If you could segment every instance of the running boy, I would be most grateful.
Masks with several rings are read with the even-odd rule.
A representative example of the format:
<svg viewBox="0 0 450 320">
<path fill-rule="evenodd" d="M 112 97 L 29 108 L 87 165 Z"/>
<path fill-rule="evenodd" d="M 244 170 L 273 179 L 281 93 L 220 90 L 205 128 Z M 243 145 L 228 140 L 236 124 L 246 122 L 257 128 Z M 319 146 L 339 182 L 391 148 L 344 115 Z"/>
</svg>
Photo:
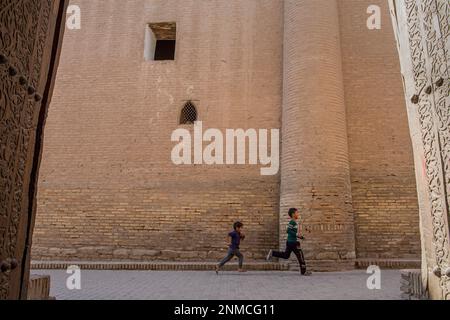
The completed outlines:
<svg viewBox="0 0 450 320">
<path fill-rule="evenodd" d="M 270 250 L 267 256 L 268 262 L 273 257 L 285 259 L 289 259 L 293 251 L 296 256 L 300 266 L 301 274 L 309 277 L 312 273 L 306 270 L 306 265 L 303 253 L 299 246 L 298 238 L 302 240 L 305 238 L 298 236 L 298 225 L 297 221 L 299 218 L 299 211 L 295 208 L 291 208 L 288 213 L 291 219 L 287 226 L 287 234 L 288 234 L 285 252 L 281 252 Z"/>
<path fill-rule="evenodd" d="M 234 231 L 230 232 L 228 236 L 229 243 L 229 247 L 227 255 L 216 267 L 217 275 L 221 268 L 235 256 L 239 258 L 239 272 L 246 272 L 243 268 L 243 264 L 244 258 L 239 249 L 241 239 L 244 240 L 245 236 L 242 232 L 243 226 L 242 222 L 235 222 L 233 226 Z"/>
</svg>

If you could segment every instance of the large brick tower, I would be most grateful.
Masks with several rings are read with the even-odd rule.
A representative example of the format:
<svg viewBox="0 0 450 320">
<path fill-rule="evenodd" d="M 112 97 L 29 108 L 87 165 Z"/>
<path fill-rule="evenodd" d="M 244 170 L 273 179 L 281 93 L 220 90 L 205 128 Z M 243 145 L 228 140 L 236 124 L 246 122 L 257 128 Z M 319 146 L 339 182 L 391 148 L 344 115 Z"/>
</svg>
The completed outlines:
<svg viewBox="0 0 450 320">
<path fill-rule="evenodd" d="M 282 126 L 282 142 L 280 206 L 280 235 L 284 235 L 288 208 L 294 206 L 301 208 L 303 220 L 303 231 L 308 239 L 304 244 L 308 258 L 329 266 L 338 262 L 347 266 L 353 265 L 355 256 L 354 228 L 348 148 L 346 112 L 344 97 L 338 4 L 336 0 L 301 1 L 297 0 L 286 0 L 285 5 L 284 68 Z M 282 243 L 285 236 L 280 236 Z"/>
</svg>

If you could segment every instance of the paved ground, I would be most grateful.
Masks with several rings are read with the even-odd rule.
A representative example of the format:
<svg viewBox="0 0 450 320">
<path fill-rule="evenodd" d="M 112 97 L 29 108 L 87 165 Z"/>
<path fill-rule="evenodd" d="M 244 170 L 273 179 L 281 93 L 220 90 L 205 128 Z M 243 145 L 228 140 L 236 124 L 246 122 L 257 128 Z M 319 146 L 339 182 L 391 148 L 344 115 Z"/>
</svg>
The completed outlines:
<svg viewBox="0 0 450 320">
<path fill-rule="evenodd" d="M 309 277 L 301 277 L 297 272 L 249 272 L 242 274 L 235 272 L 224 272 L 218 276 L 213 272 L 187 272 L 143 271 L 81 271 L 81 290 L 75 290 L 71 291 L 66 288 L 66 280 L 70 275 L 62 270 L 33 270 L 33 274 L 44 274 L 51 275 L 51 295 L 60 300 L 76 300 L 85 299 L 106 300 L 127 300 L 134 299 L 157 300 L 221 300 L 242 299 L 246 300 L 309 299 L 400 299 L 400 272 L 395 270 L 383 270 L 381 276 L 381 290 L 368 290 L 366 283 L 369 276 L 362 270 L 338 273 L 316 273 Z"/>
</svg>

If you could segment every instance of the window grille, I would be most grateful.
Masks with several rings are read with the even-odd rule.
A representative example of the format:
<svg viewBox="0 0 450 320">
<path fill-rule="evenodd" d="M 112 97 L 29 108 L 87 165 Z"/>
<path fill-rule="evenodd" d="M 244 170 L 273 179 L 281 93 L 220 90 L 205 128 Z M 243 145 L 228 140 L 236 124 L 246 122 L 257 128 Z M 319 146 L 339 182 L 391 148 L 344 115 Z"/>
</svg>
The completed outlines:
<svg viewBox="0 0 450 320">
<path fill-rule="evenodd" d="M 180 120 L 180 124 L 183 125 L 188 125 L 193 124 L 197 121 L 198 117 L 197 110 L 193 103 L 189 101 L 189 102 L 186 103 L 181 112 Z"/>
</svg>

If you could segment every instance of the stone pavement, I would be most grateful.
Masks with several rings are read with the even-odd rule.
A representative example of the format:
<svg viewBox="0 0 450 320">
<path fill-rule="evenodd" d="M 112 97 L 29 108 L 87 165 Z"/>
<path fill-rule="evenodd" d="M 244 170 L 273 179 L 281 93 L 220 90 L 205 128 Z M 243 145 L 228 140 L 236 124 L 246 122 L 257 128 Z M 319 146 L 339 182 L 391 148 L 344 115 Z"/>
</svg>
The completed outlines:
<svg viewBox="0 0 450 320">
<path fill-rule="evenodd" d="M 250 271 L 246 273 L 228 272 L 222 272 L 218 277 L 214 272 L 206 271 L 99 271 L 81 270 L 81 290 L 75 290 L 71 291 L 66 288 L 66 280 L 70 275 L 63 270 L 32 270 L 33 274 L 46 274 L 51 275 L 51 295 L 60 300 L 84 300 L 88 299 L 103 300 L 128 300 L 132 299 L 143 300 L 229 300 L 233 299 L 242 300 L 266 300 L 289 299 L 307 300 L 312 299 L 356 299 L 360 300 L 379 299 L 401 299 L 400 286 L 400 270 L 383 270 L 381 274 L 381 290 L 367 290 L 366 282 L 369 276 L 364 270 L 356 270 L 347 272 L 325 273 L 315 273 L 310 277 L 302 277 L 296 272 L 271 271 L 267 272 Z"/>
</svg>

